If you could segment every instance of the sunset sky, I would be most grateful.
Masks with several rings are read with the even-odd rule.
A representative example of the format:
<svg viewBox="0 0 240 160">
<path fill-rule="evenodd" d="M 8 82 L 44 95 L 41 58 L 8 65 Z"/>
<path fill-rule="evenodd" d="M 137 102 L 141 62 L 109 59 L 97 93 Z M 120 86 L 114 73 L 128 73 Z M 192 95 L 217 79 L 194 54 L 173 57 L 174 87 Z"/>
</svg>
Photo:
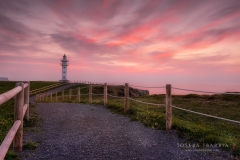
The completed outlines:
<svg viewBox="0 0 240 160">
<path fill-rule="evenodd" d="M 181 88 L 223 92 L 228 91 L 240 91 L 240 0 L 234 0 L 109 0 L 10 0 L 0 0 L 0 77 L 6 77 L 10 80 L 34 80 L 57 81 L 61 79 L 61 71 L 60 60 L 65 53 L 69 60 L 68 73 L 68 79 L 74 81 L 81 81 L 103 82 L 119 84 L 123 84 L 127 82 L 131 85 L 154 86 L 164 86 L 168 84 Z M 151 93 L 157 93 L 157 90 L 151 90 Z"/>
</svg>

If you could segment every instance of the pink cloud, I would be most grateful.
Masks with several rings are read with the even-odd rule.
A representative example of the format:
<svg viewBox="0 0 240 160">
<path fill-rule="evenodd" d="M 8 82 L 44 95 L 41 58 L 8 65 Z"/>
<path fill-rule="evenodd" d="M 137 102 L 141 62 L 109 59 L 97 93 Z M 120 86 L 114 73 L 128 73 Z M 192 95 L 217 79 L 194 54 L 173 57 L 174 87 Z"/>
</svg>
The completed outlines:
<svg viewBox="0 0 240 160">
<path fill-rule="evenodd" d="M 66 53 L 70 60 L 69 71 L 69 79 L 80 79 L 102 81 L 125 82 L 142 84 L 177 83 L 187 83 L 194 82 L 194 84 L 207 83 L 235 83 L 239 85 L 239 56 L 240 22 L 236 20 L 240 17 L 239 6 L 236 1 L 189 1 L 185 0 L 175 1 L 142 0 L 124 1 L 109 0 L 97 1 L 65 0 L 57 1 L 49 1 L 45 0 L 33 2 L 24 0 L 20 2 L 0 2 L 0 75 L 6 75 L 11 79 L 21 78 L 22 71 L 27 70 L 30 74 L 23 74 L 26 79 L 58 80 L 61 76 L 61 67 L 58 60 Z"/>
</svg>

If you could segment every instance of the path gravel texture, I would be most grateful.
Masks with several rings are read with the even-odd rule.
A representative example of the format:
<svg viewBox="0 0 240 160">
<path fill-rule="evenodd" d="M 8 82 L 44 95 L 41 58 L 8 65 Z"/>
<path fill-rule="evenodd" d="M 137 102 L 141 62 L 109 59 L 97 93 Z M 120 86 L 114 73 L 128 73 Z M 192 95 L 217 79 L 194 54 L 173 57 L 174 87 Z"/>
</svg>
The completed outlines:
<svg viewBox="0 0 240 160">
<path fill-rule="evenodd" d="M 179 142 L 180 144 L 186 143 L 181 139 L 179 139 L 175 131 L 156 130 L 151 128 L 146 127 L 141 123 L 134 121 L 130 121 L 131 118 L 112 113 L 107 109 L 102 106 L 93 106 L 84 104 L 70 103 L 38 103 L 36 106 L 43 120 L 42 125 L 35 127 L 41 131 L 39 133 L 27 131 L 24 136 L 24 141 L 32 141 L 37 142 L 38 146 L 36 150 L 32 151 L 28 150 L 22 150 L 21 155 L 22 159 L 36 160 L 40 159 L 63 160 L 68 160 L 87 159 L 91 160 L 98 159 L 150 159 L 167 160 L 171 159 L 175 160 L 182 159 L 228 159 L 229 154 L 225 152 L 212 152 L 210 155 L 209 152 L 193 152 L 184 150 L 178 147 Z"/>
</svg>

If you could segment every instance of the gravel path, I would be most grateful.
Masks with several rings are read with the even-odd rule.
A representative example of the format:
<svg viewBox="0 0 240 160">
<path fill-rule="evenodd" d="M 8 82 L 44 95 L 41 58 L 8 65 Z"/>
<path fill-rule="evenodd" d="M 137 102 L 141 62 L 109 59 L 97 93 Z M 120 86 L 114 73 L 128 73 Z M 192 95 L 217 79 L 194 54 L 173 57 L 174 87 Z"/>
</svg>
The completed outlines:
<svg viewBox="0 0 240 160">
<path fill-rule="evenodd" d="M 79 159 L 146 159 L 214 159 L 218 158 L 221 159 L 226 159 L 230 154 L 223 152 L 213 152 L 211 156 L 210 156 L 209 152 L 195 152 L 185 151 L 178 147 L 178 143 L 185 143 L 182 139 L 177 138 L 177 135 L 175 131 L 157 130 L 145 127 L 139 122 L 132 121 L 127 117 L 120 115 L 111 113 L 110 111 L 102 106 L 92 106 L 83 104 L 67 103 L 38 103 L 37 108 L 43 120 L 42 125 L 35 127 L 42 131 L 38 133 L 28 131 L 24 136 L 24 141 L 30 140 L 31 141 L 38 142 L 38 148 L 34 151 L 25 150 L 21 153 L 22 159 L 47 159 L 66 160 L 70 159 L 74 160 Z"/>
</svg>

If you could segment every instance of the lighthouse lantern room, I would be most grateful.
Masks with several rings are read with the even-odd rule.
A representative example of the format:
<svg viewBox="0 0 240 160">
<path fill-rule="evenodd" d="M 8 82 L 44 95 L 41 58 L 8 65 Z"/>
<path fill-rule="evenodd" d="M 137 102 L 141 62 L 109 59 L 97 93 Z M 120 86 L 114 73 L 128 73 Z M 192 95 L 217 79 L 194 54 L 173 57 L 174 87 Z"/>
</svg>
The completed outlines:
<svg viewBox="0 0 240 160">
<path fill-rule="evenodd" d="M 67 58 L 65 54 L 64 53 L 63 59 L 61 59 L 62 73 L 62 80 L 59 81 L 62 82 L 67 82 L 70 80 L 67 80 L 67 68 L 69 60 Z"/>
</svg>

